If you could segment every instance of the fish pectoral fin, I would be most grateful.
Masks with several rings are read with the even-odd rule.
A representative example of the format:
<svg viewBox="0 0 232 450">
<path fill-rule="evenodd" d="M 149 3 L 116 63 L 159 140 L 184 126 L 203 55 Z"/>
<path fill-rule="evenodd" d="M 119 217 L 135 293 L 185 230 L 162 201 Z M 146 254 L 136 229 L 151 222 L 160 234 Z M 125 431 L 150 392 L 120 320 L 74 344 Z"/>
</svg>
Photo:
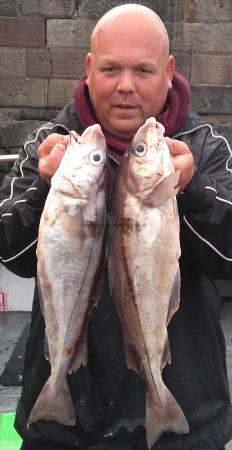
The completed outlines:
<svg viewBox="0 0 232 450">
<path fill-rule="evenodd" d="M 50 358 L 49 343 L 46 333 L 46 329 L 45 328 L 44 344 L 44 354 L 46 359 L 50 362 Z"/>
<path fill-rule="evenodd" d="M 170 299 L 168 312 L 167 319 L 167 326 L 175 312 L 178 310 L 180 301 L 180 284 L 181 286 L 180 274 L 179 265 L 176 272 L 176 274 L 172 288 Z"/>
<path fill-rule="evenodd" d="M 77 349 L 73 358 L 71 362 L 69 367 L 68 372 L 70 374 L 74 372 L 83 365 L 83 366 L 87 364 L 87 333 L 85 333 L 83 337 L 81 342 L 78 343 Z"/>
<path fill-rule="evenodd" d="M 168 176 L 166 177 L 156 186 L 154 191 L 146 199 L 144 203 L 148 206 L 153 207 L 157 207 L 162 204 L 166 201 L 176 196 L 178 192 L 177 184 L 178 184 L 180 174 L 180 170 L 179 170 L 172 173 Z"/>
<path fill-rule="evenodd" d="M 132 369 L 139 375 L 141 375 L 141 368 L 139 364 L 138 363 L 138 357 L 136 358 L 135 354 L 135 350 L 131 350 L 131 346 L 126 344 L 125 345 L 126 360 L 128 369 Z"/>
<path fill-rule="evenodd" d="M 167 363 L 170 364 L 171 362 L 171 356 L 169 342 L 168 337 L 167 335 L 162 357 L 161 366 L 161 371 L 165 367 Z"/>
</svg>

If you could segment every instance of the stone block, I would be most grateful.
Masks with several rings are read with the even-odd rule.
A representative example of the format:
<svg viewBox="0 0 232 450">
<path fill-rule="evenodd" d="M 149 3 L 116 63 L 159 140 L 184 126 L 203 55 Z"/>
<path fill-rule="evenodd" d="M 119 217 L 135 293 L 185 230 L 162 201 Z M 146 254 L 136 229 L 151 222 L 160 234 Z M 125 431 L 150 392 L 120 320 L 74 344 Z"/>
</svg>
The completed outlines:
<svg viewBox="0 0 232 450">
<path fill-rule="evenodd" d="M 194 85 L 206 84 L 219 85 L 232 85 L 232 57 L 227 55 L 214 55 L 196 54 L 192 53 L 191 74 L 191 83 Z"/>
<path fill-rule="evenodd" d="M 51 74 L 52 78 L 61 79 L 80 79 L 84 72 L 84 63 L 85 57 L 89 49 L 69 48 L 51 48 L 52 73 Z"/>
<path fill-rule="evenodd" d="M 25 78 L 26 54 L 26 49 L 20 49 L 4 47 L 0 47 L 0 62 L 1 60 L 0 69 L 0 78 Z"/>
<path fill-rule="evenodd" d="M 208 115 L 232 115 L 232 91 L 231 86 L 192 86 L 193 96 L 193 103 L 196 109 L 199 114 Z"/>
<path fill-rule="evenodd" d="M 61 108 L 71 101 L 72 101 L 74 92 L 74 89 L 78 81 L 74 80 L 67 80 L 51 79 L 49 80 L 48 89 L 48 107 L 51 108 Z"/>
<path fill-rule="evenodd" d="M 191 52 L 191 41 L 192 37 L 188 29 L 188 24 L 181 22 L 167 22 L 165 23 L 169 37 L 170 43 L 170 49 L 171 47 L 173 53 L 184 52 L 186 53 Z"/>
<path fill-rule="evenodd" d="M 184 17 L 184 0 L 156 0 L 154 3 L 154 0 L 144 0 L 135 2 L 148 7 L 155 11 L 163 20 L 173 21 L 182 20 Z M 97 20 L 106 12 L 110 9 L 123 3 L 122 2 L 113 0 L 103 0 L 96 2 L 91 2 L 88 0 L 81 0 L 80 4 L 78 7 L 78 16 L 81 18 L 87 18 Z M 125 3 L 136 3 L 132 0 Z"/>
<path fill-rule="evenodd" d="M 67 17 L 72 17 L 76 10 L 76 1 L 74 0 L 23 0 L 23 6 L 22 11 L 24 16 L 31 16 L 51 18 Z"/>
<path fill-rule="evenodd" d="M 227 23 L 214 23 L 206 24 L 200 23 L 192 24 L 188 24 L 186 31 L 191 39 L 191 50 L 194 52 L 201 52 L 218 54 L 223 53 L 227 53 L 231 54 L 231 42 L 232 26 L 232 22 Z"/>
<path fill-rule="evenodd" d="M 53 18 L 66 17 L 73 17 L 77 12 L 77 0 L 13 0 L 0 0 L 0 16 L 10 17 L 19 16 L 28 16 L 30 17 L 34 16 L 39 17 Z"/>
<path fill-rule="evenodd" d="M 1 106 L 10 107 L 34 107 L 38 108 L 47 106 L 46 102 L 47 96 L 47 80 L 39 80 L 23 79 L 17 78 L 15 79 L 6 79 L 0 80 L 0 102 Z"/>
<path fill-rule="evenodd" d="M 93 28 L 95 24 L 94 20 L 82 19 L 49 19 L 47 22 L 47 44 L 49 48 L 56 47 L 68 47 L 89 48 L 90 39 Z"/>
<path fill-rule="evenodd" d="M 189 0 L 185 2 L 185 22 L 211 22 L 209 23 L 217 22 L 222 22 L 231 21 L 232 17 L 232 4 L 231 0 L 203 0 L 205 1 L 199 0 Z"/>
<path fill-rule="evenodd" d="M 50 51 L 47 49 L 26 49 L 26 77 L 31 78 L 39 79 L 42 78 L 49 78 L 49 77 L 51 73 L 51 58 Z"/>
<path fill-rule="evenodd" d="M 11 123 L 4 127 L 0 127 L 0 144 L 1 148 L 19 148 L 25 141 L 25 140 L 30 133 L 41 126 L 41 125 L 46 122 L 37 120 L 22 120 L 24 121 L 19 121 Z"/>
<path fill-rule="evenodd" d="M 232 23 L 213 23 L 209 24 L 203 23 L 185 23 L 177 22 L 175 23 L 166 23 L 167 28 L 170 40 L 170 44 L 174 52 L 177 51 L 210 53 L 214 54 L 227 53 L 231 54 L 231 43 Z"/>
<path fill-rule="evenodd" d="M 12 17 L 13 16 L 21 15 L 22 13 L 23 0 L 1 0 L 0 3 L 0 16 Z"/>
<path fill-rule="evenodd" d="M 35 48 L 45 48 L 45 21 L 41 19 L 33 18 L 8 18 L 0 18 L 0 46 L 16 47 Z"/>
<path fill-rule="evenodd" d="M 176 70 L 181 73 L 189 80 L 190 80 L 190 76 L 191 66 L 190 68 L 191 58 L 190 53 L 178 52 L 174 52 L 174 54 L 176 62 Z"/>
<path fill-rule="evenodd" d="M 47 109 L 39 108 L 41 109 L 31 108 L 12 108 L 2 107 L 0 110 L 0 127 L 8 126 L 11 123 L 16 121 L 31 120 L 48 121 L 57 116 L 59 110 L 53 109 Z"/>
</svg>

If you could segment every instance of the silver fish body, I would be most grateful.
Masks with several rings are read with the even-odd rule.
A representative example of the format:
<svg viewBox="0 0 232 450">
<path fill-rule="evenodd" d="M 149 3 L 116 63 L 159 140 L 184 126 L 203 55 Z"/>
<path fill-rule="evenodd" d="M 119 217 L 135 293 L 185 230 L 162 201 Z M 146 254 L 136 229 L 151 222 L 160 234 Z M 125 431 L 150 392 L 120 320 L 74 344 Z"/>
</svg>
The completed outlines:
<svg viewBox="0 0 232 450">
<path fill-rule="evenodd" d="M 95 125 L 86 129 L 80 138 L 71 131 L 70 141 L 59 167 L 52 179 L 51 186 L 40 221 L 37 255 L 38 262 L 37 271 L 41 307 L 45 321 L 45 354 L 51 364 L 51 374 L 44 386 L 31 412 L 27 425 L 39 420 L 54 420 L 66 425 L 74 425 L 76 420 L 74 408 L 67 382 L 67 374 L 76 370 L 87 362 L 87 354 L 86 337 L 88 320 L 94 305 L 98 300 L 100 272 L 99 267 L 102 262 L 106 219 L 106 189 L 107 177 L 105 140 L 99 125 Z"/>
<path fill-rule="evenodd" d="M 163 432 L 187 433 L 189 429 L 186 419 L 180 407 L 162 380 L 162 371 L 165 365 L 171 361 L 167 330 L 168 323 L 179 306 L 180 288 L 180 278 L 178 261 L 180 256 L 179 225 L 176 197 L 179 173 L 174 171 L 168 147 L 163 136 L 164 128 L 153 118 L 149 118 L 136 134 L 130 151 L 119 166 L 112 194 L 110 218 L 109 275 L 112 294 L 122 325 L 125 350 L 128 368 L 132 368 L 144 379 L 146 386 L 146 435 L 149 448 L 155 443 Z"/>
</svg>

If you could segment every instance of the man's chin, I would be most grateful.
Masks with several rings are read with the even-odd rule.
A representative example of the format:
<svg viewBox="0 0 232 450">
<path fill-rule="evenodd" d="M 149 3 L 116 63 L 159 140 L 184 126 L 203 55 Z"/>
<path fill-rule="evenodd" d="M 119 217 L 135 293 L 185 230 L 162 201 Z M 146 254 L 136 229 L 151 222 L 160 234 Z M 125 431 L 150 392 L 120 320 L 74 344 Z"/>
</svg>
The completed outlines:
<svg viewBox="0 0 232 450">
<path fill-rule="evenodd" d="M 115 137 L 122 138 L 128 140 L 128 141 L 132 139 L 137 131 L 143 123 L 142 121 L 129 121 L 122 120 L 118 121 L 115 121 L 111 126 L 111 134 L 115 135 Z"/>
</svg>

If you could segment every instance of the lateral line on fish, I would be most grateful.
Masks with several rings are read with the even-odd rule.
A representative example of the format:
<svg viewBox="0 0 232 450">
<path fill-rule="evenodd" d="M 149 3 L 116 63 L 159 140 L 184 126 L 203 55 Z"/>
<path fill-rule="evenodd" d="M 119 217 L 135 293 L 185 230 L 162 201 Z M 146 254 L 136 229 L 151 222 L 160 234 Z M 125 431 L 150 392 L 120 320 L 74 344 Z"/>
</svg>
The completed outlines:
<svg viewBox="0 0 232 450">
<path fill-rule="evenodd" d="M 78 299 L 80 293 L 85 281 L 85 279 L 87 275 L 87 270 L 86 270 L 83 278 L 82 283 L 80 287 L 76 298 Z M 69 330 L 70 324 L 72 319 L 74 308 L 75 310 L 76 304 L 74 304 L 72 309 L 71 311 L 72 313 L 70 315 L 70 319 L 67 326 L 67 330 Z M 93 246 L 92 245 L 91 250 L 89 255 L 87 267 L 89 266 L 89 262 L 90 262 L 93 250 Z"/>
<path fill-rule="evenodd" d="M 160 404 L 161 410 L 163 409 L 161 400 L 156 385 L 151 369 L 150 365 L 150 361 L 148 352 L 144 338 L 143 336 L 143 340 L 145 351 L 147 356 L 149 372 L 150 372 L 153 383 L 153 385 L 155 389 L 157 396 L 158 399 Z M 139 315 L 137 305 L 135 300 L 134 304 L 135 304 L 139 319 L 140 323 L 141 329 L 142 330 L 141 320 Z M 162 415 L 162 422 L 163 420 L 163 413 Z"/>
<path fill-rule="evenodd" d="M 152 372 L 150 366 L 150 362 L 148 353 L 144 338 L 142 329 L 142 325 L 141 320 L 136 301 L 134 300 L 134 304 L 137 311 L 138 316 L 141 330 L 142 338 L 148 362 L 149 371 L 150 371 L 153 383 L 161 408 L 162 410 L 162 403 L 156 386 Z M 129 285 L 131 285 L 127 261 L 125 256 L 125 252 L 123 251 L 123 257 L 125 264 L 125 269 L 126 277 L 127 275 L 129 281 Z M 124 243 L 122 246 L 123 250 L 124 248 Z M 133 298 L 134 299 L 134 295 Z"/>
</svg>

